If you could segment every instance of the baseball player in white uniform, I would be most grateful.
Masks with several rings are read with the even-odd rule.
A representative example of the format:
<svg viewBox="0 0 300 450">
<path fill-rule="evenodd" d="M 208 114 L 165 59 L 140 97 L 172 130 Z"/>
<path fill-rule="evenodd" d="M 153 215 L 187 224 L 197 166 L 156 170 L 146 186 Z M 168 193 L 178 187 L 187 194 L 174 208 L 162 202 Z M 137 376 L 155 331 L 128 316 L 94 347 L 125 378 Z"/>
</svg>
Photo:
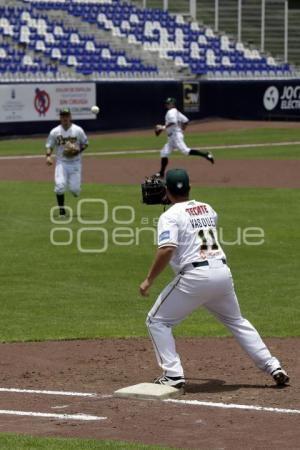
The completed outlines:
<svg viewBox="0 0 300 450">
<path fill-rule="evenodd" d="M 203 306 L 229 329 L 242 347 L 252 359 L 258 368 L 271 375 L 277 384 L 282 386 L 288 383 L 289 377 L 283 369 L 277 358 L 272 355 L 251 323 L 242 316 L 234 288 L 231 272 L 227 264 L 225 255 L 218 241 L 217 232 L 217 214 L 209 204 L 194 200 L 189 200 L 189 192 L 190 188 L 188 174 L 182 169 L 175 169 L 167 171 L 166 180 L 167 195 L 172 205 L 169 209 L 160 216 L 158 224 L 158 248 L 156 256 L 147 276 L 140 286 L 141 295 L 146 296 L 150 287 L 156 278 L 165 268 L 170 263 L 177 276 L 162 291 L 148 315 L 146 323 L 154 348 L 159 366 L 163 369 L 163 374 L 153 382 L 180 388 L 185 385 L 185 378 L 179 355 L 176 351 L 175 342 L 172 332 L 172 327 L 177 325 L 199 306 Z"/>
<path fill-rule="evenodd" d="M 163 125 L 158 124 L 155 128 L 157 136 L 158 135 L 165 130 L 169 139 L 162 149 L 160 154 L 161 158 L 161 166 L 160 171 L 155 175 L 161 178 L 164 178 L 166 168 L 169 160 L 169 156 L 173 150 L 177 149 L 185 155 L 191 155 L 204 157 L 213 164 L 215 160 L 211 152 L 201 152 L 201 151 L 189 148 L 184 141 L 184 134 L 183 132 L 186 128 L 189 120 L 186 116 L 176 109 L 176 98 L 170 97 L 165 100 L 165 105 L 168 111 L 165 116 L 165 124 Z"/>
<path fill-rule="evenodd" d="M 72 118 L 70 108 L 63 108 L 60 112 L 60 118 L 61 124 L 51 130 L 46 143 L 46 164 L 53 165 L 52 154 L 54 150 L 56 155 L 55 180 L 55 190 L 60 216 L 64 216 L 66 213 L 64 205 L 64 195 L 67 187 L 74 196 L 79 196 L 81 188 L 81 154 L 88 145 L 88 139 L 82 128 L 72 123 Z"/>
</svg>

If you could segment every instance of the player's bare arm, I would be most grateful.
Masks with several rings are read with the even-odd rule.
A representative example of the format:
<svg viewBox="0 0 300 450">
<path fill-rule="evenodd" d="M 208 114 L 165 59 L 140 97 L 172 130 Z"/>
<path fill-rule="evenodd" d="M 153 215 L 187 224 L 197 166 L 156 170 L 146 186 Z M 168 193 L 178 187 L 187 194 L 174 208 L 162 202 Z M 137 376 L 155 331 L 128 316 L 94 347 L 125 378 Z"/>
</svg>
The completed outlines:
<svg viewBox="0 0 300 450">
<path fill-rule="evenodd" d="M 81 144 L 80 147 L 79 152 L 82 153 L 88 146 L 88 144 Z"/>
<path fill-rule="evenodd" d="M 181 122 L 181 127 L 183 131 L 187 128 L 189 122 Z"/>
<path fill-rule="evenodd" d="M 155 127 L 155 133 L 158 137 L 160 134 L 160 133 L 173 125 L 175 125 L 175 123 L 169 123 L 164 125 L 160 124 L 157 124 Z"/>
<path fill-rule="evenodd" d="M 151 286 L 156 278 L 162 273 L 169 263 L 173 254 L 175 247 L 173 246 L 165 246 L 158 249 L 155 258 L 147 276 L 145 280 L 141 284 L 139 289 L 142 296 L 148 296 L 148 291 Z"/>
<path fill-rule="evenodd" d="M 53 165 L 53 161 L 52 157 L 53 149 L 51 148 L 47 148 L 46 153 L 46 164 L 50 166 Z"/>
</svg>

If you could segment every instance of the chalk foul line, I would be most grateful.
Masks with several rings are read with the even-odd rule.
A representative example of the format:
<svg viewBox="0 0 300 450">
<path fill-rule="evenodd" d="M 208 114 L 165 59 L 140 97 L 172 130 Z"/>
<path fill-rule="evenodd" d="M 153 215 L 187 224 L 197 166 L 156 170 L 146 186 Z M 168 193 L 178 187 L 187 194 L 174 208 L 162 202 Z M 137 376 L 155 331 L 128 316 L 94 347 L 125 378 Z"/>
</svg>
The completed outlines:
<svg viewBox="0 0 300 450">
<path fill-rule="evenodd" d="M 95 393 L 84 393 L 80 392 L 64 391 L 41 390 L 39 390 L 21 389 L 17 388 L 0 388 L 0 392 L 22 393 L 29 394 L 40 394 L 45 395 L 64 396 L 85 397 L 99 397 L 99 395 Z"/>
<path fill-rule="evenodd" d="M 252 410 L 250 411 L 270 412 L 288 414 L 300 414 L 300 409 L 293 409 L 272 407 L 249 405 L 215 402 L 213 402 L 194 400 L 167 399 L 163 402 L 166 402 L 184 405 L 209 407 L 225 409 Z M 100 398 L 104 399 L 113 397 L 113 395 L 102 395 L 95 393 L 86 393 L 71 391 L 40 390 L 13 388 L 0 388 L 0 392 L 27 394 L 54 395 L 52 396 L 67 396 L 93 398 Z M 88 420 L 105 420 L 106 417 L 91 416 L 83 414 L 67 415 L 69 414 L 40 413 L 4 410 L 0 410 L 0 414 L 6 414 L 23 415 L 39 417 L 51 417 L 61 419 Z"/>
<path fill-rule="evenodd" d="M 287 146 L 300 146 L 300 141 L 289 141 L 287 142 L 260 143 L 252 144 L 238 144 L 215 146 L 208 146 L 199 148 L 199 150 L 208 151 L 227 149 L 250 148 L 270 147 Z M 141 154 L 145 154 L 158 153 L 161 151 L 158 149 L 151 149 L 147 150 L 131 150 L 96 152 L 84 152 L 85 156 L 109 156 L 120 155 Z M 45 155 L 14 155 L 10 156 L 0 156 L 0 160 L 7 160 L 30 159 L 38 159 L 45 158 Z"/>
<path fill-rule="evenodd" d="M 47 418 L 51 418 L 63 420 L 89 421 L 96 421 L 105 420 L 108 418 L 106 417 L 97 416 L 82 414 L 81 413 L 75 414 L 62 414 L 48 413 L 34 412 L 26 411 L 4 410 L 0 410 L 0 415 L 6 415 L 23 416 L 36 417 Z"/>
<path fill-rule="evenodd" d="M 0 410 L 0 415 L 4 415 L 25 416 L 30 417 L 51 418 L 59 420 L 91 421 L 97 421 L 106 420 L 108 417 L 97 416 L 86 414 L 81 413 L 73 414 L 61 413 L 63 414 L 55 413 L 47 413 L 26 411 L 6 410 Z M 25 389 L 15 388 L 0 388 L 0 392 L 14 393 L 25 394 L 33 394 L 44 395 L 81 397 L 90 398 L 108 398 L 113 397 L 110 395 L 99 395 L 95 393 L 86 393 L 70 391 L 42 390 Z"/>
<path fill-rule="evenodd" d="M 281 408 L 267 407 L 250 405 L 234 404 L 219 403 L 215 402 L 210 402 L 194 400 L 187 400 L 169 399 L 164 400 L 164 402 L 180 404 L 184 405 L 201 406 L 212 407 L 216 408 L 229 409 L 235 409 L 246 410 L 266 412 L 270 412 L 288 414 L 300 414 L 300 410 L 296 409 L 289 409 Z"/>
</svg>

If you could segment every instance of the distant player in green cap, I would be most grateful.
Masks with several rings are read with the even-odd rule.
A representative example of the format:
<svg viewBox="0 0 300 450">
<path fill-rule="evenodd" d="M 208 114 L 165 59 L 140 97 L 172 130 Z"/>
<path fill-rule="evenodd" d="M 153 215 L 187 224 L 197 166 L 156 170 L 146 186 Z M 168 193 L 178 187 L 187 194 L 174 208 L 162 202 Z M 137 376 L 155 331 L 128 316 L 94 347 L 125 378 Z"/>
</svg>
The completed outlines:
<svg viewBox="0 0 300 450">
<path fill-rule="evenodd" d="M 176 108 L 176 98 L 170 97 L 165 100 L 165 105 L 168 110 L 165 117 L 165 124 L 163 125 L 158 124 L 155 128 L 155 134 L 158 136 L 161 132 L 165 130 L 169 139 L 162 149 L 160 154 L 161 156 L 161 166 L 160 171 L 155 174 L 157 177 L 164 178 L 166 168 L 169 160 L 169 156 L 173 150 L 177 149 L 185 155 L 189 155 L 200 156 L 206 159 L 213 164 L 215 160 L 211 152 L 204 152 L 194 149 L 189 148 L 184 141 L 184 131 L 189 121 L 189 119 Z"/>
<path fill-rule="evenodd" d="M 146 324 L 156 353 L 158 363 L 164 373 L 153 382 L 178 388 L 184 387 L 186 381 L 180 358 L 177 352 L 173 335 L 172 328 L 181 322 L 195 310 L 201 306 L 205 308 L 229 329 L 241 346 L 259 369 L 272 376 L 277 385 L 284 386 L 289 382 L 289 377 L 276 357 L 272 355 L 256 330 L 250 322 L 242 316 L 235 292 L 230 269 L 227 264 L 226 257 L 218 240 L 217 231 L 217 214 L 209 204 L 189 198 L 190 186 L 189 177 L 186 171 L 182 169 L 174 169 L 168 171 L 166 175 L 166 194 L 172 206 L 160 216 L 158 223 L 158 249 L 153 263 L 146 278 L 140 285 L 140 294 L 147 297 L 150 288 L 154 281 L 163 271 L 169 262 L 176 275 L 174 279 L 165 287 L 158 297 L 148 315 Z M 226 364 L 223 371 L 226 377 Z"/>
<path fill-rule="evenodd" d="M 88 145 L 88 140 L 86 135 L 82 128 L 72 123 L 72 118 L 70 108 L 62 108 L 59 113 L 60 117 L 60 124 L 51 130 L 46 143 L 46 162 L 50 167 L 53 163 L 52 154 L 55 150 L 56 161 L 55 174 L 55 190 L 59 212 L 59 216 L 64 217 L 66 213 L 65 206 L 65 192 L 67 187 L 75 197 L 79 196 L 81 188 L 81 154 Z"/>
</svg>

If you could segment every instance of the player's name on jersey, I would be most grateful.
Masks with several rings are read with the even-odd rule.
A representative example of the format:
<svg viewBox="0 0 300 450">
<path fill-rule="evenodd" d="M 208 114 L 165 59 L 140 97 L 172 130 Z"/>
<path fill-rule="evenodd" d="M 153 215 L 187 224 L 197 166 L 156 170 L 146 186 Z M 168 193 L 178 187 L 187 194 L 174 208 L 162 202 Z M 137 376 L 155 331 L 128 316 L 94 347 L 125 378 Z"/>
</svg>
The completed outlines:
<svg viewBox="0 0 300 450">
<path fill-rule="evenodd" d="M 189 215 L 193 216 L 197 216 L 203 214 L 208 214 L 209 212 L 206 206 L 206 205 L 202 204 L 204 205 L 198 205 L 190 208 L 186 208 L 186 210 L 185 210 Z"/>
<path fill-rule="evenodd" d="M 190 222 L 193 228 L 213 227 L 216 227 L 214 219 L 211 217 L 204 218 L 204 217 L 202 218 L 192 218 L 191 217 Z"/>
</svg>

